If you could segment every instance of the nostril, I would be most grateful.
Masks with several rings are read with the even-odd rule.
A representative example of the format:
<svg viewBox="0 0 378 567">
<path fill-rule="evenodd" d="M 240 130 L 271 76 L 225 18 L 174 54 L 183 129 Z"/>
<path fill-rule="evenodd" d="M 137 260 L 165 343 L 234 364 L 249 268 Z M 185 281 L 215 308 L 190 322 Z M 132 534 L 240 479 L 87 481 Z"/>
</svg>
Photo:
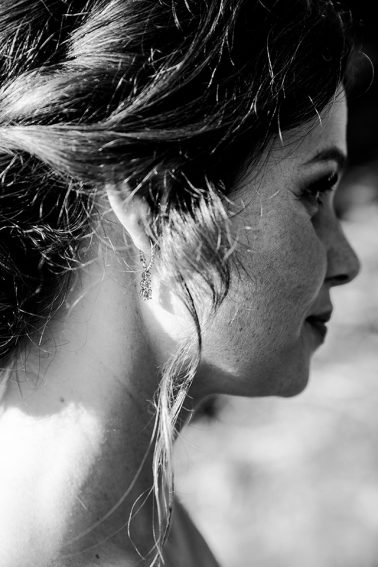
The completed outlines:
<svg viewBox="0 0 378 567">
<path fill-rule="evenodd" d="M 361 268 L 359 259 L 354 255 L 354 261 L 350 264 L 349 268 L 330 275 L 326 279 L 327 283 L 332 286 L 337 286 L 344 285 L 354 280 L 359 273 Z"/>
<path fill-rule="evenodd" d="M 354 276 L 350 276 L 347 274 L 340 274 L 327 278 L 327 282 L 332 286 L 344 285 L 351 281 L 352 280 Z"/>
<path fill-rule="evenodd" d="M 336 243 L 334 240 L 328 252 L 328 269 L 326 279 L 329 285 L 334 286 L 344 285 L 352 281 L 358 274 L 361 268 L 360 261 L 357 255 L 342 231 L 340 226 L 339 238 Z"/>
</svg>

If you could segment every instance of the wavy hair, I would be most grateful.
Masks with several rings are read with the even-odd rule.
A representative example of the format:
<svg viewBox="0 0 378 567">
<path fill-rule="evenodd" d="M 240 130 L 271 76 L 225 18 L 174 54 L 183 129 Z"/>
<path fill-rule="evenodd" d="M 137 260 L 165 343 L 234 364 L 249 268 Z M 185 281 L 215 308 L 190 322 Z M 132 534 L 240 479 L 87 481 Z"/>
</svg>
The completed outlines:
<svg viewBox="0 0 378 567">
<path fill-rule="evenodd" d="M 17 349 L 41 331 L 65 296 L 71 273 L 81 263 L 81 252 L 92 235 L 98 214 L 96 203 L 106 184 L 127 181 L 132 191 L 137 191 L 150 204 L 150 237 L 158 243 L 157 266 L 172 282 L 193 317 L 197 334 L 193 343 L 184 345 L 163 370 L 156 402 L 154 480 L 160 532 L 155 538 L 160 555 L 170 516 L 173 480 L 171 450 L 177 420 L 201 356 L 201 324 L 197 309 L 199 288 L 209 291 L 214 312 L 229 291 L 233 243 L 229 235 L 227 200 L 243 164 L 257 160 L 270 140 L 280 133 L 311 120 L 328 104 L 345 78 L 352 47 L 349 15 L 336 0 L 147 0 L 0 0 L 0 355 L 4 360 L 16 355 Z"/>
</svg>

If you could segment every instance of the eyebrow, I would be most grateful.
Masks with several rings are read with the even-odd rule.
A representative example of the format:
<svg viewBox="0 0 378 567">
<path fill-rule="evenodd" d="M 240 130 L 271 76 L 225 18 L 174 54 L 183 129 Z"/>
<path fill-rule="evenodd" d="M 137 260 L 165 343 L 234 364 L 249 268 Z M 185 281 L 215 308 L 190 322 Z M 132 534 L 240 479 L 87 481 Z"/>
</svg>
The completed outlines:
<svg viewBox="0 0 378 567">
<path fill-rule="evenodd" d="M 347 161 L 347 157 L 345 153 L 335 146 L 321 150 L 314 155 L 310 160 L 306 161 L 303 165 L 313 165 L 314 163 L 330 161 L 335 161 L 337 164 L 339 169 L 342 170 L 346 167 Z"/>
</svg>

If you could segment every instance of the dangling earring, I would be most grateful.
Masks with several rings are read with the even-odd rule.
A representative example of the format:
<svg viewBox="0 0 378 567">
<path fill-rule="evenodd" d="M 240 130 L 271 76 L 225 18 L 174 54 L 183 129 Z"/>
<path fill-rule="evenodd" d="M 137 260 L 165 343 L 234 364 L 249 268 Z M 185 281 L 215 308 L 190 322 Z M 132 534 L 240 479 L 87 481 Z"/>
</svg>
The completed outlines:
<svg viewBox="0 0 378 567">
<path fill-rule="evenodd" d="M 151 273 L 151 268 L 153 263 L 154 257 L 154 247 L 151 243 L 151 252 L 150 261 L 147 266 L 146 258 L 143 252 L 140 250 L 140 259 L 143 269 L 141 278 L 140 289 L 140 294 L 141 298 L 145 301 L 152 299 Z"/>
</svg>

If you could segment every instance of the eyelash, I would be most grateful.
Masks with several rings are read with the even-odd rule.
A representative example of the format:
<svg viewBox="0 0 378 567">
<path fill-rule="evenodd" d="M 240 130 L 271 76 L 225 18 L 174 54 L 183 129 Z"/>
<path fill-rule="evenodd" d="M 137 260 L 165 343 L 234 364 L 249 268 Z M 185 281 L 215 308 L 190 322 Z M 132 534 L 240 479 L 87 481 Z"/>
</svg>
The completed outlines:
<svg viewBox="0 0 378 567">
<path fill-rule="evenodd" d="M 339 175 L 335 172 L 324 176 L 309 184 L 304 187 L 301 192 L 301 198 L 305 200 L 318 207 L 323 204 L 323 198 L 325 194 L 331 192 L 335 185 L 337 184 Z"/>
</svg>

